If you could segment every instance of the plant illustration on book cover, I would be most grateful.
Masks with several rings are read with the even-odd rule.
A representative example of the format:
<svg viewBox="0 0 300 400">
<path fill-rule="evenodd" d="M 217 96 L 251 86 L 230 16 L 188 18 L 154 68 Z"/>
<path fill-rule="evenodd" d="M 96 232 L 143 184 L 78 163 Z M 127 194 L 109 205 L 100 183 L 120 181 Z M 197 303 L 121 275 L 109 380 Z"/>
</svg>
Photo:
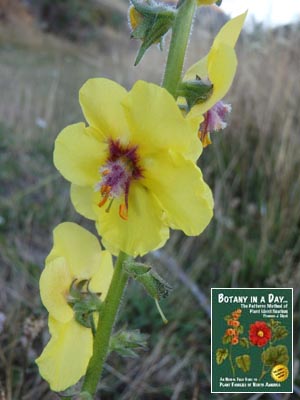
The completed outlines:
<svg viewBox="0 0 300 400">
<path fill-rule="evenodd" d="M 219 366 L 228 359 L 233 377 L 237 376 L 236 369 L 239 369 L 246 373 L 250 371 L 251 365 L 251 347 L 255 346 L 263 349 L 261 355 L 261 362 L 262 366 L 261 373 L 259 377 L 259 382 L 269 372 L 274 380 L 282 381 L 287 378 L 286 368 L 278 368 L 278 366 L 286 367 L 289 360 L 288 350 L 286 346 L 281 344 L 275 346 L 274 344 L 288 335 L 287 329 L 280 321 L 272 319 L 270 322 L 258 321 L 252 323 L 246 331 L 240 320 L 243 311 L 239 308 L 224 317 L 227 327 L 222 339 L 223 348 L 218 348 L 216 352 L 216 361 Z M 277 373 L 272 370 L 276 368 Z M 244 334 L 248 333 L 248 337 Z"/>
</svg>

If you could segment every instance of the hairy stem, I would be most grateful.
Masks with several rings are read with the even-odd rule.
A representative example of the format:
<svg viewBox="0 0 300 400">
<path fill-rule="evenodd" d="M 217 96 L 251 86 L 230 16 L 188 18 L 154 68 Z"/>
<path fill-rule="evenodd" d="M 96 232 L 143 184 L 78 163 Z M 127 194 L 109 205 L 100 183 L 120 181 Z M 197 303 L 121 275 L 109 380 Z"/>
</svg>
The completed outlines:
<svg viewBox="0 0 300 400">
<path fill-rule="evenodd" d="M 178 11 L 172 30 L 172 36 L 168 56 L 164 77 L 162 86 L 168 90 L 176 98 L 176 90 L 181 78 L 182 70 L 187 46 L 190 34 L 193 18 L 195 12 L 196 4 L 196 0 L 185 0 L 178 3 Z"/>
<path fill-rule="evenodd" d="M 103 369 L 104 364 L 108 354 L 110 338 L 123 293 L 129 276 L 124 272 L 123 267 L 124 262 L 130 257 L 121 251 L 116 262 L 113 276 L 106 299 L 104 303 L 104 308 L 99 319 L 93 347 L 93 354 L 89 362 L 84 382 L 82 388 L 82 392 L 88 392 L 91 396 L 95 394 Z"/>
</svg>

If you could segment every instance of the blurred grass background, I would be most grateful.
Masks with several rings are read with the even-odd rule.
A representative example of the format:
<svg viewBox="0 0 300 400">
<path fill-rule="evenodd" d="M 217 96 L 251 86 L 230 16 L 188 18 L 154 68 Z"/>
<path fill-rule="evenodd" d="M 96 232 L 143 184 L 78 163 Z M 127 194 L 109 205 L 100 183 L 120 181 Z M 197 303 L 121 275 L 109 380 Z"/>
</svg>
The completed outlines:
<svg viewBox="0 0 300 400">
<path fill-rule="evenodd" d="M 233 107 L 228 127 L 223 133 L 213 135 L 213 144 L 204 151 L 199 163 L 215 196 L 215 217 L 206 231 L 199 238 L 187 238 L 175 231 L 165 248 L 147 257 L 175 289 L 161 305 L 170 322 L 164 326 L 152 301 L 137 284 L 130 282 L 117 327 L 139 328 L 150 335 L 149 350 L 140 354 L 140 359 L 123 359 L 113 355 L 109 358 L 101 385 L 101 399 L 161 399 L 182 400 L 215 399 L 300 399 L 299 359 L 300 229 L 300 122 L 299 118 L 300 98 L 299 61 L 300 26 L 294 25 L 267 31 L 258 25 L 251 35 L 244 32 L 237 47 L 239 66 L 234 84 L 226 99 Z M 51 247 L 53 228 L 62 221 L 77 221 L 95 232 L 94 226 L 76 214 L 69 200 L 69 184 L 61 178 L 52 163 L 53 143 L 58 132 L 68 124 L 84 120 L 77 100 L 79 87 L 90 77 L 103 76 L 113 79 L 128 88 L 139 78 L 160 83 L 166 55 L 155 48 L 151 49 L 137 69 L 133 65 L 138 44 L 130 41 L 126 21 L 127 1 L 34 0 L 21 3 L 17 0 L 0 0 L 0 7 L 0 191 L 0 400 L 53 400 L 58 398 L 39 376 L 34 360 L 40 353 L 48 338 L 46 323 L 47 314 L 40 301 L 38 283 L 44 260 Z M 291 394 L 210 394 L 210 333 L 209 304 L 211 287 L 294 287 L 294 362 L 295 392 Z M 216 32 L 227 17 L 210 8 L 197 13 L 186 63 L 187 67 L 206 53 Z"/>
</svg>

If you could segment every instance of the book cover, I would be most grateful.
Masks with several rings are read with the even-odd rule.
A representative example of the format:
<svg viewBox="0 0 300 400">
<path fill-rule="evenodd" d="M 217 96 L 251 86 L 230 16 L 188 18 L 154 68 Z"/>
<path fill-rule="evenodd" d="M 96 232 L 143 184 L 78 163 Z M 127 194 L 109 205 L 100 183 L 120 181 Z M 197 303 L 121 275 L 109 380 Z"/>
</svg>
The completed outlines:
<svg viewBox="0 0 300 400">
<path fill-rule="evenodd" d="M 235 392 L 246 392 L 250 393 L 265 392 L 288 393 L 293 392 L 293 313 L 293 288 L 269 288 L 265 289 L 251 288 L 230 289 L 226 288 L 213 288 L 211 292 L 212 317 L 211 336 L 211 383 L 212 393 Z"/>
</svg>

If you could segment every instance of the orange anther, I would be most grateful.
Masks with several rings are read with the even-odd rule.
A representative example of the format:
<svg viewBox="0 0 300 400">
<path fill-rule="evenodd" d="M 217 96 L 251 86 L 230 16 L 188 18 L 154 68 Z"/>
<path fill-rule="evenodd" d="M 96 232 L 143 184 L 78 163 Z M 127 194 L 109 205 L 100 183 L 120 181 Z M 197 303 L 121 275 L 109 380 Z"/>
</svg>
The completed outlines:
<svg viewBox="0 0 300 400">
<path fill-rule="evenodd" d="M 128 219 L 128 210 L 125 204 L 121 204 L 119 207 L 119 215 L 123 220 L 127 221 Z"/>
<path fill-rule="evenodd" d="M 102 186 L 100 191 L 102 195 L 107 195 L 105 196 L 109 195 L 110 191 L 111 193 L 111 186 L 107 185 L 104 185 Z"/>
<path fill-rule="evenodd" d="M 105 176 L 109 174 L 110 172 L 110 170 L 109 169 L 105 169 L 102 173 L 103 176 Z"/>
<path fill-rule="evenodd" d="M 101 207 L 105 204 L 108 199 L 108 196 L 104 196 L 100 202 L 98 204 L 99 207 Z"/>
</svg>

